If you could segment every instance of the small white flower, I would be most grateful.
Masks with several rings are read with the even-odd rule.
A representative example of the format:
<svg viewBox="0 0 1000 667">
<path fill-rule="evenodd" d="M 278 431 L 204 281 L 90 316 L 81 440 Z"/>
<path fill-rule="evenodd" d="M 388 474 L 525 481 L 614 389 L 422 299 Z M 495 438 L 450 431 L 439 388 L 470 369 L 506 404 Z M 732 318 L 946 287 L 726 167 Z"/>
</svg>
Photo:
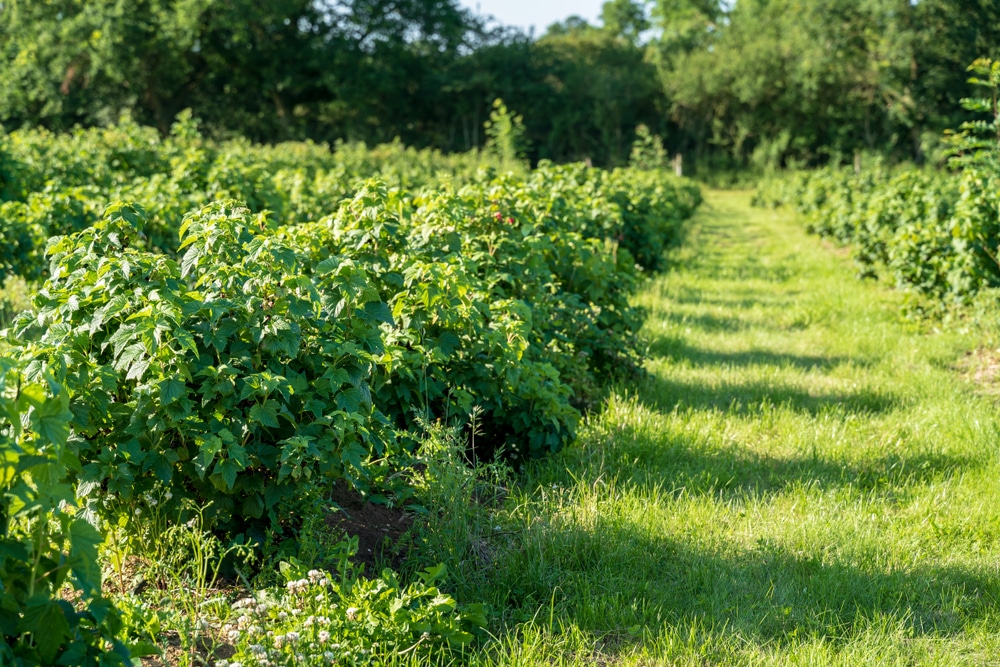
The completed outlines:
<svg viewBox="0 0 1000 667">
<path fill-rule="evenodd" d="M 318 639 L 320 643 L 326 643 L 330 638 L 330 633 L 325 630 L 318 632 Z"/>
<path fill-rule="evenodd" d="M 291 631 L 286 634 L 286 638 L 289 643 L 295 643 L 299 640 L 300 636 L 298 632 Z"/>
<path fill-rule="evenodd" d="M 320 570 L 313 569 L 308 572 L 308 576 L 309 580 L 315 583 L 322 579 L 323 574 Z"/>
<path fill-rule="evenodd" d="M 331 663 L 335 662 L 336 658 L 336 656 L 333 652 L 327 651 L 328 652 L 324 652 L 323 657 L 326 661 Z"/>
<path fill-rule="evenodd" d="M 359 611 L 359 609 L 355 607 L 351 607 L 346 610 L 346 616 L 348 620 L 353 621 L 356 619 Z"/>
<path fill-rule="evenodd" d="M 279 620 L 286 620 L 288 617 L 288 613 L 284 611 L 279 611 L 278 616 Z"/>
</svg>

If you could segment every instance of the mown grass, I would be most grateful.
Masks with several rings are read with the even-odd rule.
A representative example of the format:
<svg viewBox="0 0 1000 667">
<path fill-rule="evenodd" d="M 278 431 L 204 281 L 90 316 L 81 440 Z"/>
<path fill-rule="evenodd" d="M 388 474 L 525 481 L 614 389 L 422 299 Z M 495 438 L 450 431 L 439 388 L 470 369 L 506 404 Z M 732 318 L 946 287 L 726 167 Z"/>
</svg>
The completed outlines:
<svg viewBox="0 0 1000 667">
<path fill-rule="evenodd" d="M 494 642 L 467 658 L 480 664 L 767 665 L 1000 665 L 1000 468 L 996 455 L 1000 432 L 996 405 L 954 371 L 955 361 L 976 342 L 968 335 L 948 331 L 928 333 L 899 319 L 901 295 L 855 279 L 849 261 L 806 234 L 789 213 L 750 209 L 746 193 L 710 192 L 670 270 L 650 284 L 638 299 L 648 309 L 649 377 L 640 387 L 619 391 L 589 423 L 576 447 L 526 470 L 489 535 L 479 540 L 458 574 L 459 598 L 487 601 L 504 619 Z"/>
</svg>

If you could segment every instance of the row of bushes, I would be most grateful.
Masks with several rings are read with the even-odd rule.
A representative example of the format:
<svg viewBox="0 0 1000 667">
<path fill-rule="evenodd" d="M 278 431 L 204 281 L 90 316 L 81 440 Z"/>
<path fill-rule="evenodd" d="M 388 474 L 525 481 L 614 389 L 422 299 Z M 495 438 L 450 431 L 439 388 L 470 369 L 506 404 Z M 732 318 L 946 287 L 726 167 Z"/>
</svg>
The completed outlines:
<svg viewBox="0 0 1000 667">
<path fill-rule="evenodd" d="M 811 231 L 842 244 L 852 244 L 863 276 L 884 276 L 896 286 L 932 301 L 960 304 L 982 289 L 1000 285 L 1000 267 L 996 261 L 1000 250 L 1000 167 L 986 163 L 966 166 L 960 173 L 902 168 L 892 169 L 880 168 L 859 172 L 832 168 L 802 173 L 761 184 L 755 199 L 761 205 L 789 204 L 805 216 Z"/>
<path fill-rule="evenodd" d="M 108 201 L 129 201 L 141 204 L 147 217 L 144 244 L 153 251 L 176 252 L 177 230 L 185 214 L 217 200 L 238 199 L 255 212 L 269 210 L 271 219 L 281 224 L 316 220 L 353 192 L 363 179 L 377 177 L 394 187 L 413 189 L 471 177 L 484 165 L 496 167 L 500 164 L 476 153 L 448 156 L 429 150 L 420 151 L 395 143 L 368 149 L 362 144 L 343 144 L 333 147 L 308 143 L 289 143 L 263 147 L 240 139 L 221 143 L 203 140 L 191 116 L 183 114 L 164 139 L 157 132 L 126 120 L 107 128 L 79 129 L 70 135 L 55 135 L 42 129 L 20 130 L 0 136 L 0 271 L 39 279 L 45 272 L 44 244 L 49 237 L 84 230 L 99 219 Z"/>
<path fill-rule="evenodd" d="M 133 127 L 119 143 L 137 146 L 113 168 L 97 165 L 92 186 L 66 146 L 92 141 L 102 156 L 120 145 L 93 132 L 35 145 L 38 165 L 66 157 L 65 174 L 4 204 L 0 212 L 37 208 L 40 214 L 4 218 L 4 235 L 30 229 L 20 253 L 6 254 L 9 272 L 48 240 L 47 265 L 23 272 L 43 279 L 32 305 L 7 332 L 4 397 L 20 409 L 0 415 L 0 433 L 19 454 L 4 481 L 60 490 L 62 502 L 21 506 L 9 492 L 0 503 L 8 521 L 3 584 L 25 593 L 9 605 L 0 627 L 8 653 L 28 664 L 53 664 L 78 650 L 99 651 L 115 633 L 114 616 L 101 597 L 93 552 L 101 539 L 78 518 L 142 531 L 134 513 L 155 497 L 163 514 L 184 522 L 193 512 L 227 542 L 258 545 L 274 553 L 292 553 L 307 491 L 343 480 L 362 490 L 384 485 L 419 452 L 422 423 L 476 423 L 478 456 L 504 451 L 520 459 L 556 450 L 572 439 L 581 411 L 597 399 L 600 380 L 639 369 L 639 312 L 628 300 L 641 272 L 658 268 L 662 250 L 699 202 L 698 188 L 658 171 L 624 170 L 606 172 L 575 165 L 498 176 L 489 170 L 458 176 L 427 172 L 428 188 L 405 189 L 381 180 L 349 181 L 314 146 L 273 148 L 210 145 L 180 130 L 162 144 Z M 257 197 L 250 206 L 230 200 L 212 202 L 183 215 L 162 213 L 219 193 L 196 178 L 187 190 L 155 188 L 187 177 L 177 163 L 160 181 L 163 151 L 180 155 L 215 150 L 214 164 L 247 162 L 233 173 L 260 175 L 244 186 Z M 306 165 L 290 161 L 287 170 L 338 181 L 339 192 L 280 186 L 275 164 L 254 157 L 299 153 Z M 151 194 L 155 215 L 146 201 L 113 204 L 94 218 L 99 196 L 122 185 Z M 53 597 L 67 579 L 87 595 L 86 618 Z M 41 630 L 30 624 L 37 605 L 58 628 L 55 645 L 39 641 Z M 43 544 L 36 533 L 53 516 L 66 516 L 60 539 Z M 56 563 L 85 562 L 8 579 L 43 555 Z M 303 215 L 270 210 L 271 201 L 309 203 Z M 17 169 L 7 169 L 6 183 L 30 183 L 21 151 Z M 47 576 L 52 586 L 42 591 L 31 582 Z"/>
<path fill-rule="evenodd" d="M 772 206 L 790 204 L 806 217 L 810 230 L 843 244 L 853 244 L 863 277 L 885 276 L 932 307 L 967 302 L 976 292 L 1000 285 L 1000 114 L 996 102 L 1000 93 L 1000 61 L 980 57 L 966 69 L 972 76 L 966 80 L 980 90 L 981 96 L 961 99 L 961 107 L 978 117 L 945 134 L 944 141 L 951 147 L 947 170 L 917 169 L 913 167 L 884 168 L 881 164 L 870 170 L 828 168 L 764 181 L 755 194 L 756 204 Z"/>
</svg>

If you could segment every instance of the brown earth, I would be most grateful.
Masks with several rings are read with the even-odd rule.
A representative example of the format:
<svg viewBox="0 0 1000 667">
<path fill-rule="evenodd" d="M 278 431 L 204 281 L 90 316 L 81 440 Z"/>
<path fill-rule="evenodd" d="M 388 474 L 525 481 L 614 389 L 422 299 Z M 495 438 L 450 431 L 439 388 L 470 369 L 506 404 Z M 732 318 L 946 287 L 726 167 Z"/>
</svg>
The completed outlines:
<svg viewBox="0 0 1000 667">
<path fill-rule="evenodd" d="M 334 489 L 332 500 L 341 510 L 327 515 L 327 526 L 358 538 L 358 550 L 352 561 L 365 567 L 365 573 L 369 576 L 377 575 L 381 567 L 389 566 L 396 570 L 405 558 L 405 543 L 403 539 L 413 525 L 414 515 L 402 508 L 374 504 L 366 501 L 360 493 L 341 482 Z"/>
</svg>

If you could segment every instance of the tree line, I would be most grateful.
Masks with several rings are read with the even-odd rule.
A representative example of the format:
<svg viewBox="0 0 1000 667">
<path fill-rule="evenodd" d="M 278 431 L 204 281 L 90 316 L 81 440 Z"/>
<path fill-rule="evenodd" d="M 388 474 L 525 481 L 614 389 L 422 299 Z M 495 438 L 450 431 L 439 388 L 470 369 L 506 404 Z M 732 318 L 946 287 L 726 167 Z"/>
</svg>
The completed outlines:
<svg viewBox="0 0 1000 667">
<path fill-rule="evenodd" d="M 460 152 L 483 146 L 492 101 L 502 98 L 525 119 L 524 148 L 532 160 L 584 160 L 610 166 L 626 162 L 638 124 L 664 137 L 666 147 L 702 169 L 843 162 L 862 150 L 919 162 L 933 158 L 940 131 L 966 120 L 958 101 L 969 93 L 963 69 L 978 57 L 994 55 L 1000 43 L 1000 0 L 608 0 L 596 25 L 571 16 L 538 36 L 499 26 L 447 0 L 0 0 L 0 121 L 6 127 L 41 126 L 56 130 L 113 123 L 123 112 L 166 133 L 178 112 L 190 108 L 208 133 L 222 137 L 238 135 L 264 142 L 291 140 L 388 142 L 398 138 L 407 144 Z"/>
</svg>

